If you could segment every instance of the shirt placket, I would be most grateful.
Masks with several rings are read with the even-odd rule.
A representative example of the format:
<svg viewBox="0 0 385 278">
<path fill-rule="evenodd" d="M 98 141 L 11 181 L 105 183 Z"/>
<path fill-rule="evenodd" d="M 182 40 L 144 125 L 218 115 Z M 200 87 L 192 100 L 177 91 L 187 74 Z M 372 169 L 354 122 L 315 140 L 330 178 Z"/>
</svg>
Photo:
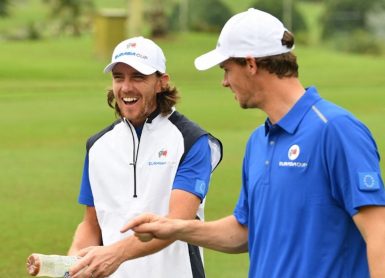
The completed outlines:
<svg viewBox="0 0 385 278">
<path fill-rule="evenodd" d="M 270 185 L 270 181 L 272 164 L 274 154 L 278 137 L 278 135 L 276 131 L 277 127 L 276 126 L 272 126 L 267 136 L 267 144 L 266 149 L 267 147 L 266 155 L 264 163 L 264 168 L 263 184 L 266 186 Z"/>
</svg>

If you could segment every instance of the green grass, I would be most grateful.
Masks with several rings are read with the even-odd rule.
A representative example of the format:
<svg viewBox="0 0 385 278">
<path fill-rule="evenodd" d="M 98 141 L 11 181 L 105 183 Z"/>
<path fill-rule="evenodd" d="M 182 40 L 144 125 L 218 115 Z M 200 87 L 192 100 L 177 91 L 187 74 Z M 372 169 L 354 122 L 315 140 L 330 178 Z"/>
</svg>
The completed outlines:
<svg viewBox="0 0 385 278">
<path fill-rule="evenodd" d="M 107 61 L 94 58 L 92 36 L 79 39 L 60 38 L 35 42 L 1 42 L 0 47 L 0 59 L 3 65 L 0 69 L 0 131 L 1 135 L 0 154 L 0 188 L 1 222 L 0 277 L 27 277 L 25 270 L 25 259 L 32 252 L 65 254 L 71 241 L 73 232 L 82 217 L 83 208 L 76 203 L 85 149 L 85 139 L 114 120 L 113 111 L 106 105 L 105 90 L 110 84 L 110 77 L 102 74 L 102 69 Z M 206 218 L 209 220 L 231 214 L 239 193 L 241 164 L 245 142 L 252 130 L 263 122 L 264 114 L 257 110 L 240 110 L 230 91 L 220 86 L 222 73 L 218 68 L 199 73 L 193 67 L 193 58 L 214 47 L 217 36 L 201 34 L 186 34 L 157 42 L 163 47 L 168 60 L 168 70 L 174 83 L 182 92 L 182 102 L 177 106 L 179 110 L 220 138 L 224 144 L 224 160 L 214 174 L 206 205 Z M 368 125 L 377 141 L 380 153 L 385 154 L 385 137 L 382 120 L 385 113 L 385 82 L 383 75 L 385 68 L 385 60 L 367 56 L 355 56 L 332 52 L 322 49 L 297 46 L 296 52 L 299 57 L 300 78 L 305 85 L 317 85 L 322 96 L 350 110 Z M 206 250 L 205 257 L 208 277 L 247 277 L 248 255 L 228 255 Z"/>
</svg>

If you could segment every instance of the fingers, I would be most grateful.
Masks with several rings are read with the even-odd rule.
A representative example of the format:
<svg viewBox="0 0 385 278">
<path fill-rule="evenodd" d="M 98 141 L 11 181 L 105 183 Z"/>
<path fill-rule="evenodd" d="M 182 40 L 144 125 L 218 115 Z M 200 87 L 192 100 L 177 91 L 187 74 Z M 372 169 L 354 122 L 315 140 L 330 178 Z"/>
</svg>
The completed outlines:
<svg viewBox="0 0 385 278">
<path fill-rule="evenodd" d="M 89 277 L 99 278 L 106 277 L 113 273 L 118 268 L 120 264 L 119 257 L 116 253 L 116 249 L 111 246 L 101 246 L 90 248 L 89 252 L 86 256 L 79 260 L 77 264 L 72 267 L 69 272 L 71 278 L 91 278 Z"/>
<path fill-rule="evenodd" d="M 90 258 L 89 260 L 87 257 L 80 259 L 76 264 L 72 266 L 69 270 L 70 277 L 74 278 L 83 277 L 79 275 L 87 268 L 90 263 Z"/>
<path fill-rule="evenodd" d="M 74 278 L 92 278 L 105 277 L 103 276 L 99 276 L 98 272 L 96 271 L 91 270 L 91 267 L 88 266 L 79 272 L 75 274 L 71 274 L 71 272 L 69 272 L 69 277 Z"/>
<path fill-rule="evenodd" d="M 78 251 L 76 255 L 80 257 L 83 257 L 87 255 L 91 250 L 95 248 L 95 246 L 91 246 L 86 248 L 79 250 L 81 251 Z"/>
<path fill-rule="evenodd" d="M 88 265 L 82 269 L 78 272 L 74 273 L 72 273 L 71 269 L 69 272 L 69 277 L 74 278 L 90 278 L 107 277 L 101 273 L 100 270 L 97 269 L 90 265 L 88 267 Z"/>
<path fill-rule="evenodd" d="M 90 264 L 91 259 L 85 256 L 90 252 L 90 251 L 96 248 L 95 246 L 92 246 L 85 248 L 78 251 L 76 255 L 80 258 L 77 263 L 73 265 L 70 269 L 70 273 L 69 273 L 71 277 L 74 277 L 74 275 L 81 272 L 86 267 Z"/>
<path fill-rule="evenodd" d="M 146 223 L 149 223 L 157 220 L 158 218 L 159 217 L 153 214 L 142 214 L 138 216 L 129 221 L 126 225 L 121 228 L 120 232 L 123 233 L 128 231 L 128 230 L 136 228 L 136 227 Z"/>
</svg>

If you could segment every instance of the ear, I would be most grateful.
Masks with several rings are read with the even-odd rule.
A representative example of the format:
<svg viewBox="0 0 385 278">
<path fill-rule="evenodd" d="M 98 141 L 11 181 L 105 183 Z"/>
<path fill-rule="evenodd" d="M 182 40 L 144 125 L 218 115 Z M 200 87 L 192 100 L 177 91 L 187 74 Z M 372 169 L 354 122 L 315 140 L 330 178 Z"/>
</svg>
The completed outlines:
<svg viewBox="0 0 385 278">
<path fill-rule="evenodd" d="M 166 88 L 169 82 L 170 78 L 168 74 L 166 73 L 164 74 L 159 78 L 159 82 L 158 85 L 159 87 L 157 91 L 159 93 L 163 91 L 163 88 Z"/>
<path fill-rule="evenodd" d="M 257 71 L 257 65 L 255 61 L 255 58 L 253 57 L 247 57 L 245 58 L 246 60 L 246 66 L 248 70 L 251 74 L 255 74 Z"/>
</svg>

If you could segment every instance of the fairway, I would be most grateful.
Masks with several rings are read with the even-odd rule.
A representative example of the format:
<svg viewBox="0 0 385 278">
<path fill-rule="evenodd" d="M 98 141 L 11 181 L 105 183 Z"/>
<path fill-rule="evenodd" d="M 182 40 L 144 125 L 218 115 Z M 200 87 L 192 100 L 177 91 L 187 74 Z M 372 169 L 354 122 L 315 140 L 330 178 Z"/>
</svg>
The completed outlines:
<svg viewBox="0 0 385 278">
<path fill-rule="evenodd" d="M 81 38 L 60 38 L 29 42 L 19 41 L 0 43 L 0 121 L 1 138 L 0 151 L 0 189 L 1 221 L 0 277 L 11 278 L 28 277 L 25 268 L 25 260 L 30 253 L 65 254 L 71 242 L 73 233 L 83 214 L 83 207 L 77 204 L 77 199 L 87 138 L 100 130 L 115 119 L 113 111 L 106 104 L 106 90 L 110 85 L 110 76 L 101 72 L 108 60 L 95 57 L 94 52 L 93 38 L 85 36 Z M 192 66 L 195 57 L 213 48 L 216 42 L 216 35 L 198 34 L 184 34 L 157 41 L 164 50 L 172 83 L 181 91 L 182 99 L 177 109 L 219 138 L 224 145 L 224 159 L 214 174 L 206 205 L 206 220 L 212 220 L 232 213 L 240 188 L 242 158 L 245 144 L 251 132 L 264 121 L 265 115 L 259 110 L 241 110 L 230 91 L 221 87 L 222 73 L 219 68 L 200 73 Z M 299 57 L 300 79 L 306 86 L 315 85 L 323 97 L 350 110 L 370 128 L 377 143 L 381 156 L 385 157 L 385 135 L 384 131 L 385 99 L 385 58 L 351 55 L 297 45 L 295 52 Z M 247 254 L 237 255 L 223 254 L 207 250 L 204 255 L 208 278 L 222 278 L 247 277 L 248 261 Z M 385 163 L 382 159 L 381 166 L 384 175 Z"/>
</svg>

